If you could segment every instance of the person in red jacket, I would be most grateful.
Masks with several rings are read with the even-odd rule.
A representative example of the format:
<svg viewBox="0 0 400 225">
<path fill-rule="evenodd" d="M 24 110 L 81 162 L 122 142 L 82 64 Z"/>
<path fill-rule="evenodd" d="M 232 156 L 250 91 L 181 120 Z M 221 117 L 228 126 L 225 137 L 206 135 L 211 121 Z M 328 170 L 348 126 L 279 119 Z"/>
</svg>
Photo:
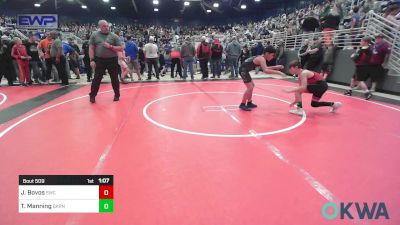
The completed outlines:
<svg viewBox="0 0 400 225">
<path fill-rule="evenodd" d="M 16 37 L 13 39 L 14 45 L 11 52 L 12 57 L 16 59 L 19 68 L 19 72 L 20 82 L 23 86 L 26 86 L 32 84 L 30 77 L 29 62 L 29 60 L 32 58 L 28 55 L 26 47 L 22 44 L 21 38 Z"/>
<path fill-rule="evenodd" d="M 204 37 L 203 35 L 201 44 L 198 46 L 197 51 L 197 57 L 200 63 L 200 66 L 203 80 L 208 79 L 208 63 L 211 56 L 211 50 L 210 46 L 209 46 L 205 36 Z"/>
<path fill-rule="evenodd" d="M 171 66 L 171 77 L 174 78 L 174 74 L 175 66 L 177 67 L 177 73 L 179 74 L 180 78 L 183 78 L 182 75 L 181 59 L 181 55 L 179 50 L 177 48 L 173 48 L 170 54 L 171 60 L 172 61 Z M 184 79 L 186 79 L 185 77 Z"/>
</svg>

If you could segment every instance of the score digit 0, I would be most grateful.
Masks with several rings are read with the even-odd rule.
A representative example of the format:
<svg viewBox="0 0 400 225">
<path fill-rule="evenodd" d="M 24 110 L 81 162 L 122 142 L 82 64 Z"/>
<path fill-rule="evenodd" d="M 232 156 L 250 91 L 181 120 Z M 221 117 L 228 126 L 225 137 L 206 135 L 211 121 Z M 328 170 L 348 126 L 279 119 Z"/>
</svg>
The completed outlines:
<svg viewBox="0 0 400 225">
<path fill-rule="evenodd" d="M 99 188 L 99 198 L 102 199 L 113 199 L 113 186 L 111 185 L 100 185 Z"/>
</svg>

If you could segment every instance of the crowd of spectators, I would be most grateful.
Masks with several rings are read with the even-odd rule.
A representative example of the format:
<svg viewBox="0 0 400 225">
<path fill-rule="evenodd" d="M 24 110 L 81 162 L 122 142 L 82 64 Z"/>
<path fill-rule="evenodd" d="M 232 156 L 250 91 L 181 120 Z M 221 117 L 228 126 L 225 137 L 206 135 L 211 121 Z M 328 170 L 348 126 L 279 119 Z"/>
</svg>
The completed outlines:
<svg viewBox="0 0 400 225">
<path fill-rule="evenodd" d="M 148 42 L 148 38 L 153 35 L 158 43 L 159 40 L 163 43 L 171 42 L 176 42 L 179 37 L 188 36 L 196 36 L 198 37 L 211 35 L 220 37 L 236 35 L 243 42 L 269 38 L 277 33 L 286 32 L 288 36 L 307 32 L 311 32 L 327 30 L 338 29 L 340 24 L 344 28 L 351 28 L 355 26 L 361 26 L 363 20 L 368 12 L 372 10 L 394 22 L 399 24 L 399 4 L 392 4 L 399 0 L 384 1 L 374 0 L 352 0 L 358 2 L 357 6 L 349 0 L 328 0 L 320 4 L 311 4 L 307 7 L 300 9 L 288 9 L 278 15 L 267 18 L 263 20 L 239 24 L 229 24 L 216 26 L 212 25 L 206 26 L 192 26 L 178 25 L 174 26 L 148 25 L 136 23 L 120 23 L 111 21 L 111 31 L 119 33 L 123 37 L 128 35 L 134 37 L 139 42 Z M 77 21 L 71 21 L 69 22 L 60 22 L 59 26 L 59 30 L 63 32 L 72 33 L 81 39 L 86 40 L 91 33 L 97 29 L 97 25 L 94 20 L 93 23 L 81 23 Z M 0 26 L 5 27 L 11 27 L 16 24 L 16 17 L 0 16 Z M 357 24 L 352 23 L 355 17 Z M 21 31 L 26 33 L 29 31 Z"/>
<path fill-rule="evenodd" d="M 230 24 L 215 26 L 160 26 L 137 24 L 124 24 L 112 23 L 111 30 L 120 32 L 122 36 L 129 35 L 137 38 L 138 41 L 148 41 L 148 36 L 153 36 L 157 39 L 166 40 L 172 40 L 177 36 L 206 36 L 212 34 L 217 36 L 238 35 L 246 39 L 251 40 L 268 38 L 279 32 L 287 32 L 288 35 L 300 34 L 304 32 L 310 32 L 321 31 L 328 28 L 338 29 L 340 23 L 345 28 L 352 28 L 352 17 L 356 16 L 360 25 L 368 12 L 372 10 L 387 18 L 397 23 L 399 18 L 399 10 L 397 4 L 390 5 L 391 2 L 371 0 L 362 1 L 358 6 L 354 6 L 351 1 L 345 0 L 329 0 L 321 4 L 310 4 L 307 8 L 287 10 L 279 15 L 267 18 L 260 21 L 238 24 Z M 89 24 L 81 24 L 74 22 L 59 25 L 62 32 L 72 32 L 82 39 L 86 39 L 88 34 L 94 31 L 97 26 L 95 23 Z"/>
<path fill-rule="evenodd" d="M 221 26 L 162 26 L 138 24 L 121 24 L 111 23 L 111 31 L 117 34 L 123 42 L 134 41 L 138 49 L 138 62 L 140 66 L 140 74 L 143 75 L 145 70 L 149 73 L 147 78 L 151 80 L 152 68 L 155 68 L 154 74 L 159 78 L 159 73 L 163 74 L 170 69 L 173 78 L 175 65 L 180 78 L 186 78 L 188 69 L 193 79 L 194 65 L 198 63 L 203 79 L 208 79 L 209 67 L 214 78 L 219 78 L 223 71 L 231 72 L 231 78 L 237 78 L 238 63 L 242 62 L 249 57 L 262 54 L 265 45 L 260 40 L 272 37 L 278 33 L 285 32 L 289 35 L 322 31 L 330 31 L 342 28 L 356 28 L 362 26 L 362 21 L 371 9 L 395 23 L 399 23 L 400 4 L 395 1 L 390 2 L 371 0 L 360 1 L 355 7 L 353 2 L 346 0 L 329 0 L 320 4 L 312 4 L 305 8 L 290 10 L 274 17 L 270 17 L 260 21 L 243 24 L 229 24 Z M 81 72 L 91 70 L 84 61 L 88 58 L 88 40 L 91 33 L 97 29 L 97 24 L 81 24 L 77 22 L 69 22 L 59 24 L 59 31 L 63 33 L 72 33 L 84 41 L 81 52 L 74 39 L 64 40 L 63 45 L 71 48 L 65 47 L 66 64 L 67 75 L 71 77 L 69 70 L 73 71 L 78 79 Z M 305 68 L 314 69 L 318 66 L 321 71 L 327 75 L 333 70 L 328 66 L 333 64 L 334 48 L 331 42 L 331 38 L 328 34 L 323 41 L 311 40 L 309 45 L 306 41 L 298 53 Z M 1 35 L 2 43 L 2 60 L 7 58 L 6 51 L 11 50 L 13 46 L 5 46 L 5 43 L 15 41 L 19 42 L 9 30 L 16 21 L 15 17 L 0 16 L 0 26 L 4 28 Z M 41 63 L 39 67 L 46 79 L 40 81 L 37 68 L 33 73 L 34 81 L 38 83 L 49 82 L 51 73 L 54 82 L 58 82 L 57 72 L 54 68 L 46 69 L 45 63 Z M 30 42 L 35 42 L 34 38 L 46 40 L 50 34 L 45 35 L 46 31 L 21 31 L 31 38 L 25 44 L 29 54 Z M 145 44 L 154 43 L 159 51 L 157 55 L 158 60 L 149 64 Z M 284 44 L 277 42 L 277 59 L 273 62 L 284 65 Z M 181 50 L 190 44 L 194 45 L 188 47 L 197 49 L 197 53 L 192 53 L 188 50 Z M 8 81 L 11 85 L 17 78 L 15 72 L 12 79 Z M 24 78 L 23 84 L 31 84 L 32 80 Z M 14 70 L 19 71 L 18 66 L 14 59 Z M 52 63 L 48 63 L 47 67 L 52 67 Z M 195 45 L 196 41 L 200 42 L 199 46 Z M 90 74 L 86 79 L 90 82 Z M 125 81 L 124 75 L 120 80 Z M 12 54 L 8 54 L 11 61 Z M 13 67 L 8 66 L 8 71 Z M 182 66 L 184 71 L 182 76 Z"/>
</svg>

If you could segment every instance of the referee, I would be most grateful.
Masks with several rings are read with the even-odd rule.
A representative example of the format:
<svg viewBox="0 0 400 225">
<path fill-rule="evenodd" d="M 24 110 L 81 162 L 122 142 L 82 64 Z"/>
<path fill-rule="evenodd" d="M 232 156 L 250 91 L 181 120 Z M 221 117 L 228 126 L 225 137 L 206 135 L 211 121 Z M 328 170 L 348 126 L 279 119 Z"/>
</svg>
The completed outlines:
<svg viewBox="0 0 400 225">
<path fill-rule="evenodd" d="M 118 75 L 118 57 L 117 52 L 123 51 L 122 45 L 119 37 L 115 34 L 109 31 L 109 26 L 108 22 L 104 20 L 101 20 L 98 22 L 99 30 L 94 32 L 91 36 L 89 42 L 89 49 L 90 65 L 95 72 L 93 81 L 91 87 L 91 91 L 89 95 L 91 103 L 95 103 L 95 98 L 98 92 L 101 81 L 106 69 L 110 75 L 111 80 L 114 93 L 114 101 L 119 101 L 120 95 Z"/>
</svg>

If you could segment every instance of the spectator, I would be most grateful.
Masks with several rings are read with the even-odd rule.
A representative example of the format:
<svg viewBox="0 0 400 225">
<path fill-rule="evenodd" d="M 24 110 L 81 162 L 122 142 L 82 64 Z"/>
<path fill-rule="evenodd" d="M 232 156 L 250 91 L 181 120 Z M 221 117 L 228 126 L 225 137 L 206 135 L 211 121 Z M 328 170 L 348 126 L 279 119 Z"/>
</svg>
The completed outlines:
<svg viewBox="0 0 400 225">
<path fill-rule="evenodd" d="M 365 0 L 365 1 L 362 7 L 362 17 L 366 17 L 365 16 L 370 10 L 374 10 L 375 9 L 374 4 L 374 0 Z"/>
<path fill-rule="evenodd" d="M 362 21 L 362 20 L 361 16 L 359 12 L 359 9 L 356 5 L 353 9 L 353 11 L 351 27 L 353 29 L 361 27 Z"/>
<path fill-rule="evenodd" d="M 223 48 L 221 44 L 217 38 L 216 38 L 211 48 L 211 63 L 212 71 L 213 75 L 212 78 L 216 78 L 216 75 L 219 79 L 220 78 L 221 72 L 221 62 L 223 50 Z"/>
<path fill-rule="evenodd" d="M 163 53 L 165 64 L 165 65 L 161 72 L 160 71 L 161 75 L 161 76 L 165 76 L 165 75 L 169 68 L 170 70 L 171 68 L 172 63 L 171 56 L 171 52 L 172 48 L 167 51 L 166 50 L 164 55 Z"/>
<path fill-rule="evenodd" d="M 45 34 L 46 38 L 40 41 L 38 46 L 38 50 L 39 56 L 41 59 L 45 61 L 46 69 L 46 71 L 45 76 L 43 81 L 47 83 L 48 84 L 51 77 L 51 73 L 53 64 L 53 62 L 50 55 L 50 47 L 52 46 L 53 40 L 51 34 L 50 36 L 50 32 L 46 32 Z"/>
<path fill-rule="evenodd" d="M 202 36 L 202 41 L 198 47 L 197 50 L 197 58 L 199 59 L 202 76 L 202 78 L 203 80 L 208 79 L 208 64 L 211 54 L 211 49 L 207 42 L 206 37 L 204 36 Z"/>
<path fill-rule="evenodd" d="M 138 80 L 141 80 L 141 75 L 140 66 L 139 62 L 138 57 L 139 50 L 137 45 L 135 41 L 133 41 L 131 36 L 127 36 L 127 41 L 125 47 L 126 56 L 128 57 L 128 66 L 130 70 L 131 71 L 135 71 L 138 77 Z M 131 73 L 131 79 L 133 82 L 133 76 Z"/>
<path fill-rule="evenodd" d="M 17 37 L 13 38 L 14 45 L 12 48 L 11 55 L 17 62 L 19 70 L 19 79 L 20 83 L 24 86 L 27 86 L 32 84 L 30 77 L 29 65 L 29 61 L 31 58 L 28 54 L 26 48 L 22 43 L 21 39 Z"/>
<path fill-rule="evenodd" d="M 313 71 L 317 71 L 320 69 L 318 69 L 322 60 L 323 52 L 321 41 L 317 39 L 314 39 L 309 50 L 307 52 L 309 53 L 309 57 L 305 65 L 305 69 Z"/>
<path fill-rule="evenodd" d="M 85 68 L 85 70 L 87 78 L 87 82 L 91 82 L 93 72 L 91 67 L 90 65 L 89 48 L 89 41 L 90 36 L 88 34 L 87 39 L 84 43 L 83 42 L 82 48 L 84 55 L 83 60 Z"/>
<path fill-rule="evenodd" d="M 127 80 L 127 77 L 130 72 L 129 68 L 126 62 L 127 62 L 128 57 L 126 57 L 125 50 L 125 43 L 123 42 L 121 42 L 122 51 L 119 51 L 117 52 L 118 56 L 118 64 L 120 68 L 120 78 L 122 83 L 125 84 L 127 83 L 126 78 Z"/>
<path fill-rule="evenodd" d="M 154 67 L 155 72 L 157 80 L 159 80 L 158 60 L 159 58 L 158 52 L 158 48 L 156 44 L 154 42 L 154 38 L 152 35 L 149 39 L 149 43 L 147 43 L 144 47 L 144 51 L 147 62 L 148 68 L 148 76 L 147 80 L 151 80 L 151 76 L 152 68 Z"/>
<path fill-rule="evenodd" d="M 72 38 L 68 38 L 68 43 L 64 43 L 63 41 L 64 55 L 67 57 L 68 61 L 67 60 L 68 65 L 65 65 L 70 68 L 67 71 L 67 75 L 69 79 L 71 79 L 70 70 L 72 70 L 76 76 L 76 79 L 80 79 L 79 60 L 80 51 L 79 47 L 75 44 L 73 39 Z"/>
<path fill-rule="evenodd" d="M 42 64 L 39 57 L 38 50 L 38 43 L 36 42 L 36 38 L 32 33 L 31 35 L 30 33 L 28 42 L 25 44 L 27 51 L 28 55 L 32 58 L 31 59 L 29 62 L 30 71 L 31 69 L 33 72 L 33 78 L 35 83 L 38 84 L 40 83 L 40 79 L 42 78 L 42 73 L 40 69 L 41 67 L 43 71 Z"/>
<path fill-rule="evenodd" d="M 183 58 L 183 68 L 184 66 L 183 77 L 186 78 L 187 76 L 187 70 L 189 69 L 192 81 L 194 78 L 194 72 L 193 65 L 194 57 L 196 54 L 195 48 L 194 47 L 190 40 L 190 37 L 186 37 L 185 42 L 181 47 L 181 55 Z"/>
<path fill-rule="evenodd" d="M 344 45 L 345 46 L 347 41 L 346 40 L 346 36 L 347 36 L 344 32 L 340 32 L 337 37 L 336 40 L 337 49 L 344 49 Z M 345 29 L 345 28 L 344 24 L 340 24 L 339 26 L 339 30 L 341 30 Z"/>
<path fill-rule="evenodd" d="M 276 54 L 276 65 L 281 65 L 285 66 L 286 61 L 284 51 L 284 45 L 283 41 L 278 41 L 278 46 Z"/>
<path fill-rule="evenodd" d="M 226 51 L 227 56 L 227 60 L 231 70 L 231 74 L 230 78 L 238 78 L 239 74 L 238 67 L 238 63 L 239 57 L 241 53 L 241 47 L 236 37 L 233 37 L 231 42 L 228 45 Z"/>
<path fill-rule="evenodd" d="M 138 54 L 140 67 L 140 74 L 144 74 L 144 71 L 146 67 L 146 60 L 144 51 L 144 47 L 143 42 L 140 42 L 139 45 L 139 50 Z"/>
<path fill-rule="evenodd" d="M 299 50 L 298 53 L 299 60 L 301 64 L 301 68 L 304 68 L 305 65 L 308 60 L 309 56 L 309 51 L 308 53 L 309 45 L 309 40 L 307 39 L 306 38 L 303 42 L 303 44 Z"/>
<path fill-rule="evenodd" d="M 388 7 L 385 18 L 390 21 L 394 23 L 395 24 L 400 25 L 400 21 L 398 15 L 399 17 L 400 9 L 400 3 L 396 4 L 393 4 Z"/>
<path fill-rule="evenodd" d="M 173 47 L 172 46 L 170 42 L 168 42 L 164 47 L 164 51 L 167 53 L 171 52 Z"/>
<path fill-rule="evenodd" d="M 264 46 L 263 46 L 261 41 L 259 40 L 256 45 L 252 48 L 251 56 L 256 56 L 263 55 L 264 53 Z"/>
<path fill-rule="evenodd" d="M 164 71 L 165 67 L 165 56 L 167 53 L 166 54 L 162 48 L 160 51 L 160 52 L 158 60 L 159 64 L 158 71 L 159 69 L 159 73 L 162 73 Z"/>
<path fill-rule="evenodd" d="M 351 34 L 353 42 L 353 46 L 357 45 L 359 42 L 359 38 L 357 37 L 359 34 L 359 30 L 358 32 L 357 28 L 361 27 L 362 21 L 362 20 L 361 16 L 359 12 L 359 9 L 356 5 L 353 9 L 353 12 L 351 26 Z"/>
<path fill-rule="evenodd" d="M 182 61 L 180 50 L 179 52 L 178 48 L 172 48 L 172 50 L 170 54 L 171 60 L 172 61 L 171 68 L 171 77 L 174 78 L 174 74 L 175 66 L 176 66 L 178 74 L 179 74 L 180 78 L 186 79 L 186 77 L 182 77 L 182 72 L 181 59 Z"/>
<path fill-rule="evenodd" d="M 3 77 L 3 76 L 7 79 L 8 83 L 9 86 L 13 86 L 14 76 L 12 75 L 16 73 L 15 72 L 12 63 L 11 51 L 12 47 L 9 42 L 8 40 L 8 36 L 4 35 L 2 35 L 0 41 L 0 84 Z"/>
<path fill-rule="evenodd" d="M 322 75 L 324 80 L 325 80 L 332 74 L 333 70 L 334 61 L 336 56 L 336 48 L 331 41 L 329 43 L 325 45 L 325 49 L 322 62 L 321 71 L 321 75 Z"/>
<path fill-rule="evenodd" d="M 322 26 L 324 37 L 323 36 L 324 44 L 329 45 L 331 44 L 334 33 L 332 32 L 335 30 L 337 30 L 340 22 L 340 18 L 338 10 L 336 7 L 333 7 L 328 15 L 323 19 Z"/>
<path fill-rule="evenodd" d="M 357 51 L 357 52 L 351 55 L 351 57 L 355 63 L 356 65 L 356 69 L 355 74 L 352 79 L 350 85 L 350 89 L 349 89 L 343 94 L 351 96 L 353 88 L 355 88 L 357 84 L 361 87 L 364 92 L 365 100 L 369 100 L 372 96 L 371 92 L 369 91 L 365 82 L 369 77 L 370 75 L 370 70 L 369 72 L 370 67 L 369 65 L 371 56 L 372 54 L 372 50 L 370 46 L 369 47 L 370 42 L 370 38 L 364 37 L 361 41 L 361 46 Z"/>
<path fill-rule="evenodd" d="M 78 54 L 79 56 L 81 52 L 79 46 L 77 44 L 75 39 L 73 38 L 68 38 L 68 43 L 73 49 L 74 47 L 74 49 Z"/>
<path fill-rule="evenodd" d="M 62 86 L 69 85 L 67 73 L 66 75 L 66 59 L 64 53 L 63 45 L 61 40 L 57 33 L 53 30 L 50 34 L 52 38 L 53 42 L 50 49 L 50 55 L 54 65 L 55 65 L 58 73 L 61 80 L 61 84 Z"/>
<path fill-rule="evenodd" d="M 123 32 L 121 31 L 115 31 L 115 33 L 119 38 L 121 43 L 124 43 L 125 41 L 123 34 Z"/>
<path fill-rule="evenodd" d="M 316 18 L 315 17 L 313 12 L 310 12 L 309 16 L 305 18 L 302 24 L 303 33 L 310 33 L 315 32 L 320 25 L 318 19 Z"/>
<path fill-rule="evenodd" d="M 382 65 L 388 58 L 390 52 L 389 45 L 384 39 L 383 36 L 378 34 L 375 38 L 375 43 L 372 50 L 372 54 L 370 60 L 370 67 L 371 79 L 372 83 L 371 92 L 375 92 L 376 90 L 377 82 L 378 82 L 382 79 L 385 74 L 385 70 Z"/>
</svg>

